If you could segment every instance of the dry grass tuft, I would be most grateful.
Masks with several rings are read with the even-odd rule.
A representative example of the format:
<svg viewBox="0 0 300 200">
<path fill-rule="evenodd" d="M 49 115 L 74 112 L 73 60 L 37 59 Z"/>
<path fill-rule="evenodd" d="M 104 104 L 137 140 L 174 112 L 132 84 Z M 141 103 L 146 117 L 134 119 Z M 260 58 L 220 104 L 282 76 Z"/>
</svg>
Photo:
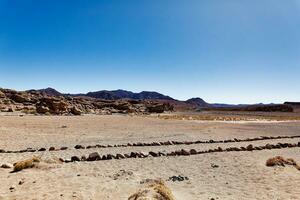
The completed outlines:
<svg viewBox="0 0 300 200">
<path fill-rule="evenodd" d="M 37 165 L 41 160 L 41 158 L 39 157 L 33 156 L 35 157 L 33 157 L 29 159 L 24 160 L 16 162 L 15 164 L 14 162 L 14 168 L 12 172 L 18 172 L 24 169 L 36 167 Z"/>
<path fill-rule="evenodd" d="M 266 161 L 266 166 L 271 167 L 276 166 L 280 166 L 291 165 L 295 167 L 296 169 L 300 170 L 300 166 L 296 163 L 296 161 L 291 158 L 286 159 L 281 156 L 277 156 L 272 158 L 271 158 Z"/>
<path fill-rule="evenodd" d="M 140 190 L 136 193 L 132 195 L 127 199 L 129 200 L 175 200 L 175 199 L 170 189 L 166 186 L 164 182 L 160 180 L 153 180 L 148 182 L 146 188 Z"/>
</svg>

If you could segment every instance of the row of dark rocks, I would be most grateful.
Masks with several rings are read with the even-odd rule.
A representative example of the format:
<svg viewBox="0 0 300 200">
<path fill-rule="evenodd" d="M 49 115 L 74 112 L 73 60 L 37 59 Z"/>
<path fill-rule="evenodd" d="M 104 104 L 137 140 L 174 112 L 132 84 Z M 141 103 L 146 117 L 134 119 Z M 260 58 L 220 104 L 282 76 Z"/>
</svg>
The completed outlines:
<svg viewBox="0 0 300 200">
<path fill-rule="evenodd" d="M 226 143 L 243 142 L 247 142 L 264 140 L 281 139 L 289 139 L 300 138 L 300 135 L 296 135 L 294 136 L 263 136 L 254 138 L 238 139 L 237 138 L 225 140 L 213 140 L 199 141 L 201 140 L 195 141 L 172 141 L 158 142 L 144 143 L 140 142 L 136 143 L 121 144 L 109 145 L 100 145 L 100 144 L 84 146 L 79 144 L 74 146 L 75 149 L 84 149 L 101 148 L 122 147 L 137 147 L 154 146 L 158 146 L 179 145 L 186 145 L 199 144 L 220 143 Z M 40 149 L 29 148 L 22 150 L 11 151 L 7 151 L 3 149 L 0 149 L 0 153 L 23 153 L 27 152 L 46 151 L 59 151 L 71 149 L 68 147 L 61 147 L 59 148 L 51 147 L 49 148 L 38 148 Z"/>
<path fill-rule="evenodd" d="M 219 147 L 214 149 L 210 149 L 205 151 L 198 151 L 194 149 L 187 150 L 183 149 L 167 153 L 165 152 L 155 152 L 151 151 L 147 153 L 139 152 L 133 152 L 125 154 L 106 154 L 101 156 L 98 152 L 95 152 L 91 153 L 86 157 L 87 156 L 82 156 L 81 158 L 77 156 L 72 156 L 70 160 L 65 160 L 61 159 L 61 161 L 68 163 L 70 162 L 91 161 L 109 160 L 116 159 L 140 158 L 155 157 L 160 157 L 183 156 L 188 156 L 193 155 L 210 153 L 219 152 L 245 151 L 252 151 L 267 150 L 276 149 L 289 148 L 300 147 L 300 142 L 296 143 L 286 143 L 268 144 L 261 146 L 254 146 L 251 144 L 245 147 L 233 147 L 223 148 Z"/>
</svg>

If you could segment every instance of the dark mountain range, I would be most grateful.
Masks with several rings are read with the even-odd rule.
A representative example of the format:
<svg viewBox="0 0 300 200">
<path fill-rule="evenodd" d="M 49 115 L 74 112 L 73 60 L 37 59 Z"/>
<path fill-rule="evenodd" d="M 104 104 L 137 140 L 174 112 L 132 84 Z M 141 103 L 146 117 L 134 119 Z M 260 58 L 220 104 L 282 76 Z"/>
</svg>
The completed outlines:
<svg viewBox="0 0 300 200">
<path fill-rule="evenodd" d="M 157 99 L 166 100 L 172 100 L 174 99 L 170 97 L 159 93 L 155 92 L 144 91 L 139 93 L 135 93 L 130 91 L 122 90 L 115 90 L 111 91 L 103 90 L 102 91 L 92 92 L 87 93 L 85 96 L 102 99 L 112 100 L 123 99 L 145 100 L 159 100 Z"/>
<path fill-rule="evenodd" d="M 174 99 L 168 96 L 161 94 L 157 92 L 143 91 L 139 93 L 135 93 L 130 91 L 122 90 L 111 90 L 113 91 L 104 90 L 93 92 L 89 92 L 85 94 L 63 94 L 52 88 L 45 88 L 47 89 L 31 90 L 27 90 L 30 91 L 37 91 L 46 94 L 50 96 L 83 96 L 95 98 L 99 99 L 110 100 L 126 99 L 141 100 L 174 100 Z"/>
</svg>

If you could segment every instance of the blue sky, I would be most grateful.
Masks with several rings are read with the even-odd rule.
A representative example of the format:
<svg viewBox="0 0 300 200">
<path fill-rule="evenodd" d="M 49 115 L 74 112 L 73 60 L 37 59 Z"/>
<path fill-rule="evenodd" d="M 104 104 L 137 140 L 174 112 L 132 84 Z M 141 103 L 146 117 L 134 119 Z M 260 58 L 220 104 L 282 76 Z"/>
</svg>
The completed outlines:
<svg viewBox="0 0 300 200">
<path fill-rule="evenodd" d="M 199 96 L 209 102 L 244 103 L 300 101 L 300 0 L 253 0 L 249 1 L 235 0 L 93 0 L 86 1 L 82 0 L 0 0 L 0 87 L 22 90 L 34 88 L 54 87 L 60 91 L 73 93 L 109 89 L 124 89 L 137 92 L 145 90 L 160 92 L 182 100 Z"/>
</svg>

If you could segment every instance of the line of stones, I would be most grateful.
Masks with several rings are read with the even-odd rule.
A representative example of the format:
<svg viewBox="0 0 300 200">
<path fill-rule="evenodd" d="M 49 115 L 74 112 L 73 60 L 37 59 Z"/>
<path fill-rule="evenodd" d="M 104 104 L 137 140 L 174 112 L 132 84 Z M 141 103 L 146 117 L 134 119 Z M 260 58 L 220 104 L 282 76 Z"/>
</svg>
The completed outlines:
<svg viewBox="0 0 300 200">
<path fill-rule="evenodd" d="M 133 152 L 126 154 L 107 154 L 100 156 L 99 152 L 94 152 L 89 154 L 88 157 L 84 156 L 83 155 L 80 159 L 78 156 L 72 156 L 71 159 L 67 160 L 60 158 L 61 161 L 67 163 L 71 162 L 90 161 L 98 161 L 105 160 L 120 159 L 139 158 L 156 157 L 160 157 L 183 156 L 187 156 L 200 154 L 204 154 L 217 152 L 221 152 L 244 151 L 252 151 L 267 150 L 276 149 L 289 148 L 300 147 L 300 142 L 296 143 L 286 143 L 268 144 L 261 146 L 254 146 L 251 144 L 245 147 L 232 147 L 224 148 L 224 149 L 220 147 L 214 149 L 210 149 L 205 151 L 198 151 L 194 149 L 187 150 L 183 149 L 175 151 L 169 152 L 169 153 L 158 151 L 160 152 L 155 152 L 151 151 L 147 153 L 139 152 Z"/>
<path fill-rule="evenodd" d="M 237 138 L 225 140 L 213 140 L 199 141 L 201 140 L 193 141 L 172 141 L 158 142 L 144 143 L 140 142 L 136 143 L 118 144 L 114 145 L 100 145 L 100 144 L 84 146 L 79 144 L 74 146 L 75 149 L 84 149 L 101 148 L 122 147 L 134 147 L 155 146 L 159 146 L 180 145 L 187 145 L 198 144 L 219 143 L 226 143 L 243 142 L 247 142 L 264 140 L 283 139 L 289 139 L 300 138 L 300 135 L 296 135 L 294 136 L 263 136 L 254 138 L 238 139 Z M 70 148 L 66 147 L 57 148 L 53 147 L 48 148 L 50 149 L 44 148 L 35 149 L 33 148 L 29 148 L 21 150 L 12 151 L 1 149 L 0 148 L 0 153 L 18 153 L 35 152 L 40 151 L 38 152 L 47 151 L 60 151 L 67 150 Z"/>
</svg>

